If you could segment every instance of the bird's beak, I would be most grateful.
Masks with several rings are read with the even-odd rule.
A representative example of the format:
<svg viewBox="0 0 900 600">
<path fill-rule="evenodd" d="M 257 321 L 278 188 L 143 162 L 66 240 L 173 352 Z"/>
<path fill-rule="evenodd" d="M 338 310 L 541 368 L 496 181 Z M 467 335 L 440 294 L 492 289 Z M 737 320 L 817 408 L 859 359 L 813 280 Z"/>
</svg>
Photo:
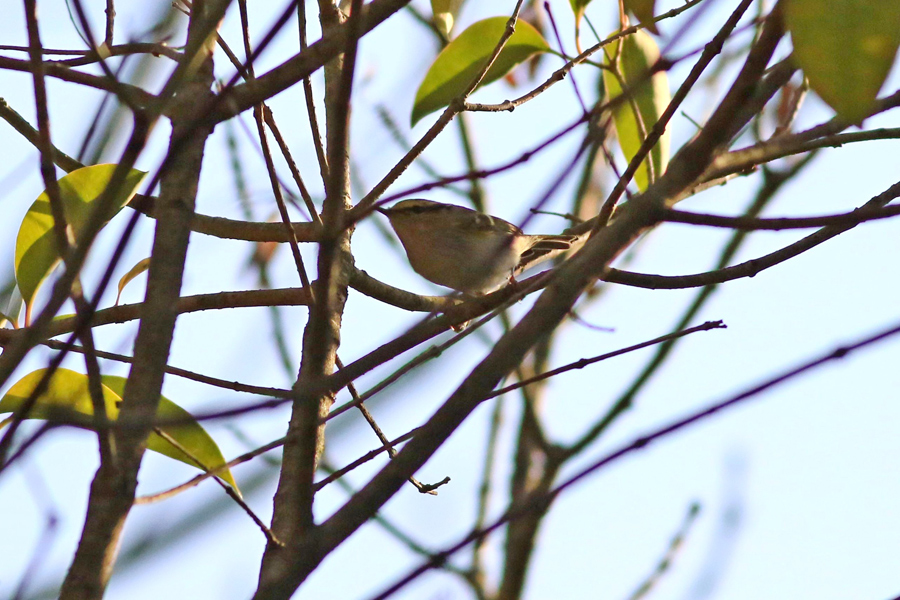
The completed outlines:
<svg viewBox="0 0 900 600">
<path fill-rule="evenodd" d="M 374 210 L 386 216 L 389 216 L 389 209 L 384 208 L 384 207 L 379 206 L 374 209 Z"/>
</svg>

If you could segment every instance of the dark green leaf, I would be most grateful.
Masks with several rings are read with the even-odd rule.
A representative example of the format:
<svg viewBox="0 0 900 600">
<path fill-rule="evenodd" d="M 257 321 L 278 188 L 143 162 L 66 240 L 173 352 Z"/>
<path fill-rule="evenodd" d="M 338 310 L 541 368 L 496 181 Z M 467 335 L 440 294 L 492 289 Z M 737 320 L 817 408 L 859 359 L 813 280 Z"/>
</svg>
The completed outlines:
<svg viewBox="0 0 900 600">
<path fill-rule="evenodd" d="M 504 32 L 508 19 L 504 17 L 494 17 L 474 23 L 443 49 L 429 69 L 418 90 L 412 112 L 411 121 L 413 125 L 426 115 L 449 105 L 451 101 L 465 91 L 493 53 Z M 531 25 L 519 19 L 515 31 L 480 84 L 485 85 L 502 77 L 517 65 L 539 52 L 547 51 L 549 47 L 539 32 Z"/>
<path fill-rule="evenodd" d="M 853 123 L 859 123 L 870 110 L 894 62 L 900 42 L 900 0 L 870 0 L 863 2 L 856 0 L 791 0 L 787 2 L 785 18 L 792 37 L 795 60 L 807 76 L 811 88 L 844 119 Z"/>
</svg>

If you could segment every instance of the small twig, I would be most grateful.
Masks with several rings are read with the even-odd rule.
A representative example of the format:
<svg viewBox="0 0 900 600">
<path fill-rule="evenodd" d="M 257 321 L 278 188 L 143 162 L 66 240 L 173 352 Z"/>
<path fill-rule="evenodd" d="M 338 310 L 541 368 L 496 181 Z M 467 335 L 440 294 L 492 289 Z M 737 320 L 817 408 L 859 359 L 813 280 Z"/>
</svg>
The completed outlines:
<svg viewBox="0 0 900 600">
<path fill-rule="evenodd" d="M 306 75 L 302 81 L 310 131 L 319 167 L 323 188 L 329 180 L 329 171 L 323 143 L 319 128 L 310 76 Z M 306 19 L 305 0 L 299 0 L 297 6 L 299 37 L 301 52 L 308 49 Z"/>
<path fill-rule="evenodd" d="M 534 376 L 515 383 L 495 391 L 490 394 L 487 399 L 493 398 L 515 390 L 569 371 L 584 368 L 589 365 L 671 340 L 686 336 L 697 332 L 718 329 L 724 329 L 728 327 L 721 321 L 709 321 L 700 325 L 655 338 L 638 344 L 593 357 L 579 360 L 569 364 Z"/>
<path fill-rule="evenodd" d="M 564 60 L 569 60 L 564 47 L 552 10 L 548 1 L 543 2 L 544 9 L 549 17 L 550 23 L 559 48 L 560 53 Z M 586 104 L 581 94 L 578 86 L 573 75 L 571 79 L 574 92 L 577 99 L 582 109 L 585 114 L 589 112 Z"/>
<path fill-rule="evenodd" d="M 369 452 L 341 469 L 336 470 L 324 478 L 318 481 L 314 485 L 315 491 L 318 491 L 327 485 L 339 479 L 344 475 L 378 456 L 386 451 L 386 447 L 382 446 Z M 389 445 L 395 446 L 412 438 L 419 429 L 414 429 L 391 441 Z"/>
<path fill-rule="evenodd" d="M 105 12 L 106 16 L 105 43 L 106 48 L 112 48 L 113 44 L 114 29 L 114 25 L 116 13 L 114 5 L 114 0 L 106 0 L 106 7 Z"/>
<path fill-rule="evenodd" d="M 276 289 L 236 291 L 222 292 L 183 297 L 178 300 L 175 309 L 178 314 L 182 314 L 201 311 L 243 307 L 288 306 L 309 306 L 311 302 L 308 288 L 278 288 Z M 122 323 L 139 319 L 144 308 L 144 303 L 130 303 L 93 311 L 90 320 L 91 328 L 102 325 Z M 54 337 L 75 331 L 80 321 L 78 316 L 55 319 L 41 334 L 44 337 Z M 18 339 L 27 335 L 32 329 L 27 327 L 16 330 L 0 329 L 0 346 L 6 346 Z"/>
<path fill-rule="evenodd" d="M 487 443 L 482 471 L 481 483 L 479 487 L 477 509 L 474 528 L 481 528 L 485 523 L 490 502 L 494 465 L 499 434 L 503 418 L 503 402 L 498 400 L 494 405 L 488 432 Z M 483 544 L 481 539 L 473 544 L 471 564 L 471 569 L 475 580 L 479 580 L 483 574 L 482 553 Z"/>
<path fill-rule="evenodd" d="M 900 204 L 882 208 L 860 207 L 850 212 L 828 215 L 786 218 L 732 217 L 667 209 L 662 210 L 663 220 L 670 222 L 741 230 L 745 231 L 766 230 L 776 231 L 780 230 L 825 227 L 842 227 L 853 226 L 866 222 L 894 217 L 900 214 Z"/>
<path fill-rule="evenodd" d="M 146 504 L 158 502 L 167 499 L 196 486 L 203 481 L 211 477 L 215 477 L 217 472 L 226 468 L 230 469 L 236 466 L 283 445 L 286 438 L 280 438 L 276 440 L 242 455 L 234 459 L 218 469 L 213 471 L 208 471 L 196 476 L 184 483 L 159 493 L 139 497 L 135 499 L 134 504 Z"/>
<path fill-rule="evenodd" d="M 415 553 L 425 557 L 431 557 L 433 553 L 424 546 L 416 541 L 383 515 L 379 513 L 372 519 L 377 523 L 387 532 L 408 548 Z M 342 478 L 336 480 L 341 488 L 350 496 L 354 494 L 356 490 L 347 482 Z M 323 460 L 320 465 L 321 469 L 329 473 L 335 472 L 334 468 L 330 466 Z M 463 575 L 459 570 L 451 568 L 447 569 L 458 575 Z"/>
<path fill-rule="evenodd" d="M 647 595 L 661 579 L 670 568 L 675 556 L 682 547 L 684 542 L 700 511 L 701 507 L 699 503 L 693 502 L 689 508 L 682 524 L 670 542 L 663 556 L 657 564 L 654 570 L 629 598 L 629 600 L 639 600 Z"/>
<path fill-rule="evenodd" d="M 169 374 L 212 386 L 233 391 L 287 399 L 293 397 L 294 393 L 290 390 L 278 388 L 258 386 L 216 378 L 176 367 L 166 366 L 165 372 Z M 133 357 L 94 349 L 92 353 L 98 358 L 129 364 L 133 363 Z M 66 344 L 56 340 L 46 340 L 40 344 L 55 350 L 62 350 L 66 348 Z M 84 354 L 88 353 L 87 349 L 79 346 L 70 346 L 67 351 Z"/>
<path fill-rule="evenodd" d="M 265 103 L 262 107 L 263 117 L 265 121 L 272 133 L 287 164 L 296 185 L 313 222 L 317 224 L 321 224 L 321 220 L 309 191 L 304 182 L 290 150 L 274 118 L 274 116 L 270 108 Z"/>
<path fill-rule="evenodd" d="M 254 512 L 234 488 L 217 477 L 214 477 L 214 481 L 221 486 L 228 496 L 239 505 L 264 534 L 268 541 L 279 546 L 284 546 L 284 543 L 277 539 L 274 534 Z M 208 474 L 212 475 L 210 468 L 201 461 L 195 455 L 176 440 L 169 434 L 158 427 L 154 427 L 154 432 L 184 454 L 202 470 Z"/>
<path fill-rule="evenodd" d="M 408 152 L 412 146 L 411 142 L 407 139 L 386 105 L 380 103 L 375 106 L 375 110 L 380 120 L 394 141 L 404 152 Z M 440 174 L 436 168 L 424 157 L 420 156 L 415 162 L 427 175 L 437 180 L 441 180 L 445 177 Z M 456 186 L 447 184 L 444 188 L 464 197 L 469 197 L 468 193 Z"/>
</svg>

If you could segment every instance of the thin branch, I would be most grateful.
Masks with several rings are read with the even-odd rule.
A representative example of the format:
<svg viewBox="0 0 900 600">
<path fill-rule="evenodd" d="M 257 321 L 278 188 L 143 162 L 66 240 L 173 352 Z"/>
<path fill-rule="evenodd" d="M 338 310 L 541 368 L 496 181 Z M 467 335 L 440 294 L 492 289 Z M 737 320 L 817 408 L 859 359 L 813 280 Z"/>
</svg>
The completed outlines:
<svg viewBox="0 0 900 600">
<path fill-rule="evenodd" d="M 749 147 L 722 154 L 716 158 L 700 180 L 705 189 L 722 183 L 722 179 L 731 175 L 745 173 L 761 165 L 782 158 L 826 147 L 840 147 L 849 143 L 877 140 L 891 140 L 900 138 L 900 128 L 885 128 L 863 131 L 856 131 L 844 133 L 828 133 L 837 125 L 843 128 L 847 126 L 836 119 L 805 131 L 794 134 L 786 134 Z M 895 106 L 900 103 L 900 93 L 898 93 L 886 104 Z M 894 106 L 883 106 L 883 111 Z"/>
<path fill-rule="evenodd" d="M 386 451 L 386 447 L 382 446 L 372 450 L 346 466 L 340 469 L 334 471 L 324 478 L 316 482 L 314 486 L 317 492 L 327 485 L 339 479 L 349 472 L 370 461 Z M 396 446 L 412 438 L 418 431 L 418 427 L 398 437 L 390 442 L 390 446 Z"/>
<path fill-rule="evenodd" d="M 329 179 L 327 158 L 318 123 L 310 74 L 306 74 L 302 79 L 307 112 L 307 118 L 310 128 L 310 132 L 316 155 L 323 187 Z M 306 18 L 306 9 L 305 0 L 299 0 L 297 4 L 299 38 L 301 53 L 308 48 Z"/>
<path fill-rule="evenodd" d="M 696 519 L 700 512 L 700 505 L 696 502 L 691 504 L 681 526 L 668 545 L 664 554 L 650 575 L 637 589 L 629 598 L 629 600 L 639 600 L 647 596 L 659 582 L 664 575 L 668 572 L 677 553 L 681 549 L 688 534 Z"/>
<path fill-rule="evenodd" d="M 811 249 L 855 226 L 848 226 L 824 228 L 796 242 L 767 255 L 732 266 L 700 274 L 677 276 L 665 276 L 623 272 L 612 269 L 602 278 L 606 281 L 650 289 L 680 289 L 721 283 L 744 277 L 752 277 L 764 270 L 772 267 Z M 900 181 L 865 204 L 862 208 L 868 209 L 884 206 L 896 198 L 900 197 Z"/>
<path fill-rule="evenodd" d="M 324 34 L 322 38 L 279 66 L 260 76 L 253 82 L 227 87 L 227 92 L 210 115 L 210 119 L 216 123 L 226 120 L 283 91 L 315 72 L 346 49 L 350 28 L 350 23 L 344 23 Z M 361 13 L 360 35 L 366 34 L 408 4 L 411 0 L 374 0 L 365 6 Z M 265 46 L 265 38 L 257 47 L 256 54 Z M 291 14 L 294 6 L 289 6 Z"/>
<path fill-rule="evenodd" d="M 185 447 L 170 435 L 159 427 L 155 427 L 154 432 L 188 457 L 198 467 L 208 475 L 213 477 L 215 482 L 220 485 L 226 493 L 250 518 L 261 530 L 269 543 L 273 543 L 279 545 L 283 545 L 266 525 L 255 513 L 232 486 L 226 483 L 219 478 L 214 476 L 214 472 L 192 453 L 189 449 Z"/>
<path fill-rule="evenodd" d="M 41 44 L 38 23 L 36 0 L 24 0 L 24 9 L 29 43 L 36 112 L 38 127 L 37 147 L 40 153 L 39 158 L 40 171 L 49 203 L 50 212 L 53 220 L 52 227 L 59 256 L 65 261 L 70 253 L 70 242 L 67 230 L 68 226 L 62 203 L 60 187 L 57 180 L 53 160 L 53 145 L 51 139 L 50 125 L 46 87 L 44 77 L 44 66 L 41 54 Z M 30 324 L 31 301 L 26 306 L 26 324 Z"/>
<path fill-rule="evenodd" d="M 104 43 L 106 48 L 113 48 L 114 26 L 116 13 L 114 4 L 114 0 L 106 0 L 106 7 L 105 11 L 106 17 L 105 38 Z"/>
<path fill-rule="evenodd" d="M 679 338 L 698 332 L 727 328 L 723 321 L 709 321 L 700 325 L 655 338 L 651 340 L 590 358 L 582 359 L 520 381 L 490 393 L 486 399 L 493 398 L 569 371 L 584 368 L 592 364 L 665 342 Z"/>
<path fill-rule="evenodd" d="M 432 552 L 424 546 L 416 541 L 384 516 L 380 514 L 375 516 L 373 520 L 380 525 L 383 529 L 413 552 L 421 556 L 428 557 L 432 557 Z M 349 496 L 356 492 L 353 487 L 342 478 L 337 480 L 338 484 Z M 465 573 L 449 565 L 445 565 L 446 570 L 460 576 L 465 577 Z M 327 472 L 334 472 L 334 469 L 323 463 L 320 467 Z"/>
<path fill-rule="evenodd" d="M 231 469 L 254 458 L 281 446 L 284 444 L 285 438 L 280 438 L 235 458 L 224 465 L 214 470 L 210 470 L 206 469 L 204 473 L 196 476 L 184 483 L 159 493 L 147 495 L 135 498 L 134 505 L 155 503 L 175 496 L 183 492 L 196 486 L 203 481 L 216 476 L 219 471 L 224 471 L 226 468 Z"/>
<path fill-rule="evenodd" d="M 288 399 L 292 398 L 295 394 L 290 390 L 270 387 L 257 386 L 234 381 L 225 380 L 167 365 L 164 369 L 166 373 L 208 385 L 232 391 Z M 98 358 L 129 364 L 133 364 L 133 357 L 94 349 L 92 353 Z M 40 343 L 54 350 L 64 350 L 84 354 L 88 353 L 88 349 L 77 346 L 68 346 L 64 343 L 54 340 L 48 340 Z"/>
<path fill-rule="evenodd" d="M 44 75 L 65 81 L 116 94 L 124 103 L 134 109 L 154 111 L 158 103 L 158 98 L 139 87 L 112 80 L 108 78 L 77 71 L 65 65 L 51 63 L 43 63 Z M 35 66 L 29 61 L 19 60 L 6 57 L 0 57 L 0 69 L 24 72 L 33 72 Z"/>
<path fill-rule="evenodd" d="M 130 56 L 138 54 L 149 54 L 155 57 L 163 56 L 179 63 L 183 57 L 180 51 L 163 43 L 142 43 L 134 42 L 110 47 L 103 54 L 108 57 L 123 56 Z M 99 62 L 103 57 L 95 50 L 72 52 L 80 56 L 76 58 L 54 61 L 47 61 L 46 64 L 59 65 L 70 67 L 83 66 Z"/>
<path fill-rule="evenodd" d="M 821 227 L 850 227 L 866 222 L 894 217 L 900 214 L 900 204 L 881 208 L 861 207 L 849 212 L 829 215 L 787 218 L 732 217 L 667 209 L 662 210 L 663 220 L 669 222 L 751 231 L 764 230 L 773 231 Z"/>
<path fill-rule="evenodd" d="M 272 132 L 278 145 L 284 159 L 287 164 L 296 185 L 313 222 L 317 224 L 321 224 L 321 220 L 318 214 L 316 207 L 310 194 L 303 180 L 295 161 L 285 140 L 280 130 L 275 121 L 274 116 L 271 110 L 267 105 L 263 105 L 262 109 L 265 122 Z"/>
<path fill-rule="evenodd" d="M 9 106 L 5 99 L 0 98 L 0 117 L 11 126 L 30 143 L 40 150 L 42 143 L 40 133 L 17 112 Z M 46 156 L 52 157 L 53 162 L 61 167 L 64 171 L 69 172 L 84 166 L 78 161 L 51 145 L 51 148 Z"/>
<path fill-rule="evenodd" d="M 412 144 L 407 138 L 391 113 L 387 105 L 383 104 L 376 104 L 375 110 L 381 122 L 384 126 L 390 136 L 403 152 L 407 152 L 411 149 Z M 444 176 L 438 170 L 434 165 L 423 156 L 419 156 L 414 163 L 427 175 L 436 180 L 443 180 Z M 457 186 L 447 184 L 444 188 L 463 197 L 471 197 L 468 193 Z"/>
<path fill-rule="evenodd" d="M 208 310 L 273 306 L 307 306 L 311 303 L 307 288 L 282 288 L 273 289 L 221 292 L 183 297 L 175 301 L 175 313 L 182 314 Z M 89 322 L 91 327 L 112 324 L 118 324 L 139 319 L 146 309 L 144 303 L 133 303 L 115 306 L 93 312 Z M 77 316 L 60 318 L 41 331 L 39 338 L 50 338 L 76 331 L 84 319 Z M 30 336 L 35 326 L 14 330 L 0 329 L 0 346 L 6 347 L 20 339 Z"/>
</svg>

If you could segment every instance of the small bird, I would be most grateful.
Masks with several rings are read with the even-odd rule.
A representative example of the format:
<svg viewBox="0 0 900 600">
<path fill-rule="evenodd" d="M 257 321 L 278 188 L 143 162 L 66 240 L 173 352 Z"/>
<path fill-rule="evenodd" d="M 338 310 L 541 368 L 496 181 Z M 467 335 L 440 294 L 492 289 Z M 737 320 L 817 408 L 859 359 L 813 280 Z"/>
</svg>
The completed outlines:
<svg viewBox="0 0 900 600">
<path fill-rule="evenodd" d="M 534 256 L 547 251 L 569 249 L 577 237 L 564 235 L 529 235 L 505 220 L 459 206 L 419 199 L 403 200 L 390 208 L 376 209 L 388 217 L 407 254 L 410 263 L 415 272 L 431 282 L 471 295 L 482 295 L 495 290 L 512 280 L 518 265 L 530 262 Z"/>
</svg>

